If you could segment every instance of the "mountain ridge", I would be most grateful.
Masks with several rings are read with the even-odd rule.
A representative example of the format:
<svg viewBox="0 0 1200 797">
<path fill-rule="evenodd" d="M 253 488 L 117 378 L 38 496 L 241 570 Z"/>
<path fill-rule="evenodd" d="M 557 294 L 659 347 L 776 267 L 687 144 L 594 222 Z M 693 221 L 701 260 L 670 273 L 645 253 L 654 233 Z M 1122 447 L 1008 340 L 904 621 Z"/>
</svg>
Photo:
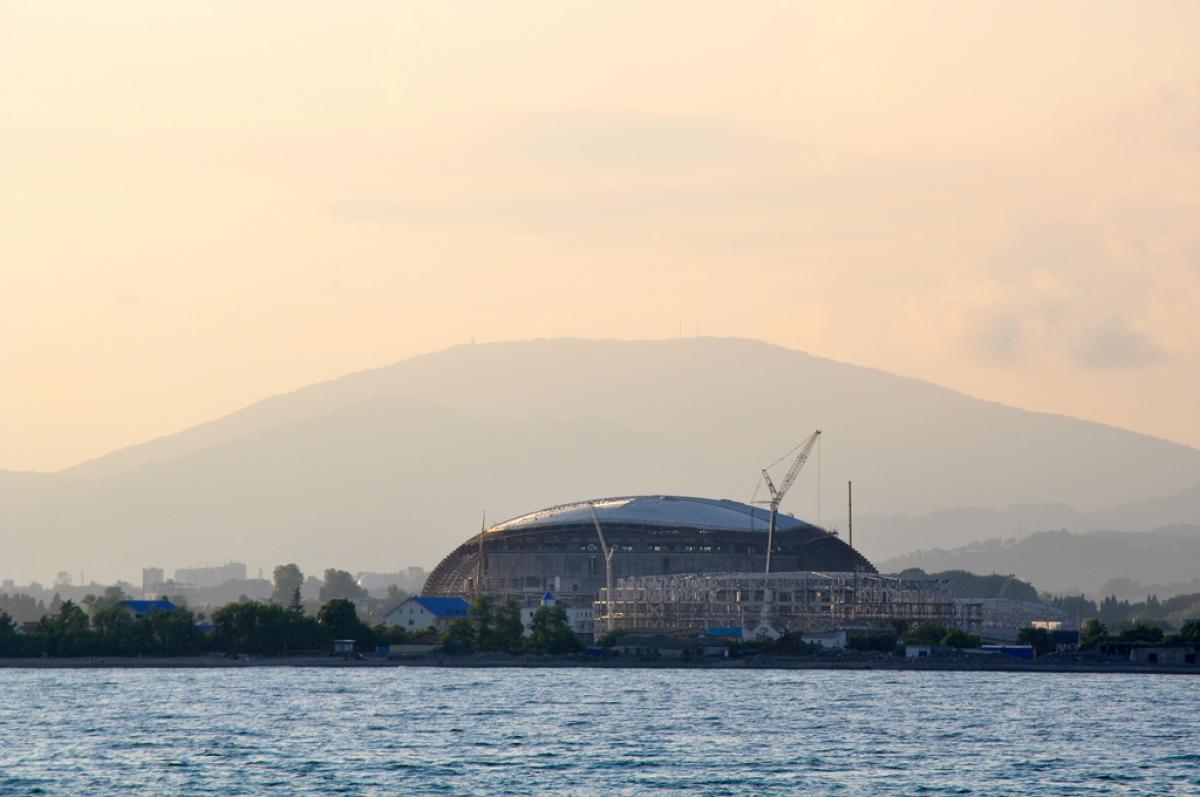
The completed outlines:
<svg viewBox="0 0 1200 797">
<path fill-rule="evenodd" d="M 1038 531 L 1016 540 L 990 539 L 952 549 L 922 550 L 882 562 L 880 567 L 893 572 L 916 566 L 929 571 L 956 569 L 1011 574 L 1035 584 L 1041 589 L 1062 594 L 1088 594 L 1096 600 L 1118 589 L 1122 598 L 1144 598 L 1149 592 L 1142 592 L 1140 585 L 1155 590 L 1161 599 L 1196 591 L 1196 574 L 1200 572 L 1200 524 L 1178 524 L 1141 531 L 1096 530 L 1084 533 L 1056 530 Z"/>
<path fill-rule="evenodd" d="M 700 338 L 650 342 L 551 340 L 459 346 L 266 398 L 235 413 L 55 474 L 0 480 L 0 529 L 16 539 L 4 563 L 13 573 L 122 569 L 124 576 L 144 565 L 186 565 L 234 558 L 265 567 L 294 560 L 315 568 L 429 565 L 472 533 L 484 508 L 494 520 L 555 504 L 613 494 L 671 493 L 747 500 L 760 470 L 820 425 L 826 434 L 783 508 L 810 521 L 845 528 L 845 482 L 855 480 L 856 540 L 867 557 L 878 560 L 941 542 L 904 520 L 955 505 L 987 507 L 1057 502 L 1089 512 L 1185 491 L 1200 483 L 1200 450 L 1113 427 L 981 401 L 937 385 L 753 341 Z M 986 523 L 959 536 L 993 537 Z"/>
<path fill-rule="evenodd" d="M 713 341 L 764 347 L 830 365 L 867 372 L 948 393 L 963 399 L 1013 411 L 1086 424 L 1125 433 L 1200 452 L 1186 444 L 1120 427 L 1064 414 L 1027 409 L 980 397 L 923 379 L 897 374 L 875 367 L 848 363 L 754 339 L 742 338 L 704 338 L 652 340 L 589 339 L 584 338 L 553 338 L 476 344 L 460 344 L 436 351 L 416 355 L 381 366 L 347 373 L 298 388 L 264 397 L 228 414 L 192 425 L 176 432 L 126 446 L 57 471 L 64 474 L 89 475 L 108 473 L 152 461 L 163 461 L 162 455 L 154 459 L 138 457 L 148 452 L 166 448 L 166 456 L 178 455 L 179 451 L 171 452 L 171 443 L 204 436 L 205 432 L 226 424 L 247 431 L 267 425 L 281 425 L 339 405 L 344 406 L 355 402 L 345 400 L 305 410 L 287 405 L 298 400 L 321 395 L 347 385 L 366 382 L 408 365 L 478 347 L 503 347 L 550 343 L 616 345 L 672 344 L 678 341 Z M 291 410 L 284 419 L 276 415 L 250 425 L 251 420 L 268 412 L 278 413 L 282 409 Z M 219 439 L 229 439 L 237 433 L 223 433 Z"/>
</svg>

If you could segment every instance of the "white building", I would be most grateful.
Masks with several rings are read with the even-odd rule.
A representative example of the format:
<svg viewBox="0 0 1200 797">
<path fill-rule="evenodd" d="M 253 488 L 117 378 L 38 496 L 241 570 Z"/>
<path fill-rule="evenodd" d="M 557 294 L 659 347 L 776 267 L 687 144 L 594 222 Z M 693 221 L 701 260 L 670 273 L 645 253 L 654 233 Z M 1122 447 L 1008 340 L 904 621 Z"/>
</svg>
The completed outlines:
<svg viewBox="0 0 1200 797">
<path fill-rule="evenodd" d="M 406 599 L 386 614 L 383 619 L 385 625 L 401 627 L 408 631 L 417 632 L 432 628 L 443 630 L 455 619 L 466 618 L 468 609 L 467 603 L 459 597 L 435 597 L 413 596 Z"/>
<path fill-rule="evenodd" d="M 847 632 L 844 630 L 832 630 L 830 631 L 806 634 L 802 635 L 802 641 L 807 644 L 820 646 L 827 649 L 844 649 L 847 644 Z"/>
<path fill-rule="evenodd" d="M 580 607 L 565 606 L 568 623 L 574 633 L 580 636 L 589 637 L 593 635 L 595 615 L 594 606 Z M 525 635 L 529 636 L 532 632 L 532 619 L 538 607 L 521 609 L 521 617 Z M 543 595 L 541 606 L 556 606 L 561 604 L 550 591 Z"/>
</svg>

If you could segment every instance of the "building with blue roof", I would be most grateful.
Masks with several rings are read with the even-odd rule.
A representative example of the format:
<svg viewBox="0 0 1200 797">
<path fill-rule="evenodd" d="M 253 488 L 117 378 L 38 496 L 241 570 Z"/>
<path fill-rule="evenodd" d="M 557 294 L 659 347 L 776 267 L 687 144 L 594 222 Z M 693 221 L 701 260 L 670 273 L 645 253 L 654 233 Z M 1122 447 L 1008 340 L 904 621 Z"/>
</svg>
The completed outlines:
<svg viewBox="0 0 1200 797">
<path fill-rule="evenodd" d="M 168 612 L 173 611 L 177 608 L 173 603 L 165 599 L 145 600 L 128 599 L 120 602 L 118 606 L 126 611 L 135 620 L 148 616 L 154 612 L 159 611 Z"/>
<path fill-rule="evenodd" d="M 456 619 L 466 618 L 469 606 L 461 597 L 411 596 L 387 613 L 383 619 L 385 625 L 396 626 L 412 632 L 419 632 L 432 628 L 443 630 Z"/>
</svg>

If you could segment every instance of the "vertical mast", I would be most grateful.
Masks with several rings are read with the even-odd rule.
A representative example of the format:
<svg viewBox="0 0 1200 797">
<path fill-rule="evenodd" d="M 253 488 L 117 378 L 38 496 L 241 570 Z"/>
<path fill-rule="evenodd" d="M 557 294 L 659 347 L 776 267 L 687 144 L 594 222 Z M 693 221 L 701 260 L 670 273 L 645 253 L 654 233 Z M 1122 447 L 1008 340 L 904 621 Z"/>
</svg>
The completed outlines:
<svg viewBox="0 0 1200 797">
<path fill-rule="evenodd" d="M 484 511 L 482 516 L 478 544 L 477 562 L 475 584 L 475 597 L 478 597 L 482 592 L 482 582 L 484 547 L 484 534 L 486 527 L 486 511 Z"/>
<path fill-rule="evenodd" d="M 849 545 L 853 549 L 853 524 L 852 501 L 852 481 L 848 481 L 848 523 Z"/>
</svg>

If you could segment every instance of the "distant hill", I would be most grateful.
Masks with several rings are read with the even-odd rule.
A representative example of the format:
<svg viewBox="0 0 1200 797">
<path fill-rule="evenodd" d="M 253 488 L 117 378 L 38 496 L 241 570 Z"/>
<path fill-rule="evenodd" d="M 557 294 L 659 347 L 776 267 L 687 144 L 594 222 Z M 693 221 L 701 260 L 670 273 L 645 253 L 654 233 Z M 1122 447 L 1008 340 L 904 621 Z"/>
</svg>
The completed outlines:
<svg viewBox="0 0 1200 797">
<path fill-rule="evenodd" d="M 0 474 L 0 528 L 6 541 L 0 576 L 24 578 L 66 570 L 137 579 L 138 567 L 242 560 L 254 567 L 295 560 L 313 572 L 330 565 L 359 570 L 432 563 L 477 529 L 483 509 L 493 521 L 564 501 L 615 494 L 666 493 L 747 499 L 763 467 L 818 427 L 823 428 L 822 446 L 783 505 L 786 511 L 845 530 L 845 483 L 855 479 L 856 543 L 873 560 L 919 548 L 996 536 L 994 525 L 970 519 L 939 524 L 928 514 L 954 506 L 1000 507 L 1056 501 L 1088 513 L 1143 500 L 1146 514 L 1200 482 L 1200 450 L 1073 418 L 1027 412 L 975 399 L 935 385 L 747 340 L 682 339 L 651 342 L 555 340 L 461 346 L 269 398 L 225 417 L 52 474 Z M 824 488 L 818 518 L 817 478 Z M 904 525 L 920 515 L 929 525 Z"/>
<path fill-rule="evenodd" d="M 1035 602 L 1040 600 L 1039 592 L 1035 586 L 1023 580 L 1009 575 L 997 574 L 984 575 L 961 570 L 950 570 L 930 573 L 918 568 L 908 568 L 903 571 L 902 575 L 921 578 L 929 578 L 951 580 L 954 584 L 954 597 L 962 599 L 1002 599 Z"/>
<path fill-rule="evenodd" d="M 865 514 L 856 518 L 856 537 L 871 547 L 877 557 L 888 558 L 912 551 L 918 544 L 924 548 L 957 548 L 971 541 L 987 539 L 1020 539 L 1033 532 L 1050 529 L 1078 532 L 1118 529 L 1126 531 L 1144 531 L 1174 525 L 1200 524 L 1200 484 L 1175 494 L 1091 511 L 1079 511 L 1063 503 L 1017 505 L 1000 508 L 956 507 L 921 515 L 899 515 Z"/>
<path fill-rule="evenodd" d="M 1167 527 L 1145 532 L 1108 532 L 1074 533 L 1062 531 L 1038 532 L 1016 540 L 990 540 L 948 550 L 939 549 L 920 551 L 878 563 L 881 570 L 897 571 L 912 567 L 934 570 L 961 569 L 977 572 L 1009 573 L 1036 584 L 1039 589 L 1059 593 L 1086 594 L 1094 598 L 1116 593 L 1122 599 L 1141 599 L 1150 593 L 1165 599 L 1176 595 L 1198 592 L 1197 578 L 1200 573 L 1200 525 Z"/>
</svg>

